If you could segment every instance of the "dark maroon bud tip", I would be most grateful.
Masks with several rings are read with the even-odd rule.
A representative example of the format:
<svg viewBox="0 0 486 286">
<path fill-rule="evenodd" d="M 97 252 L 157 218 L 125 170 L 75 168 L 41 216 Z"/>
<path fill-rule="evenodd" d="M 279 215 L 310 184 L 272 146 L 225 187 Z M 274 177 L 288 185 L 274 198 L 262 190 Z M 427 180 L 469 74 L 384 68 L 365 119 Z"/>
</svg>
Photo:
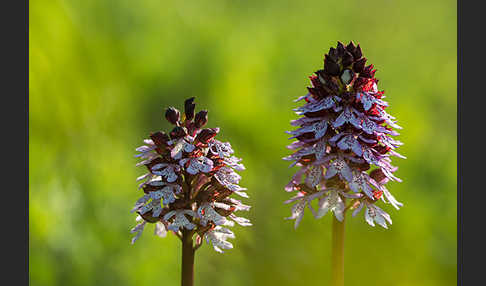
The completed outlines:
<svg viewBox="0 0 486 286">
<path fill-rule="evenodd" d="M 160 148 L 162 147 L 167 146 L 167 143 L 170 139 L 168 135 L 166 133 L 158 131 L 159 132 L 152 133 L 150 136 L 155 145 Z"/>
<path fill-rule="evenodd" d="M 353 42 L 352 40 L 346 47 L 346 50 L 351 53 L 354 53 L 356 48 L 356 47 Z"/>
<path fill-rule="evenodd" d="M 362 51 L 360 46 L 358 43 L 358 45 L 355 50 L 354 49 L 353 55 L 355 59 L 356 60 L 361 58 L 362 56 Z"/>
<path fill-rule="evenodd" d="M 340 57 L 344 55 L 345 49 L 345 48 L 342 42 L 338 41 L 337 48 L 338 56 L 340 56 Z"/>
<path fill-rule="evenodd" d="M 339 65 L 335 62 L 328 56 L 326 56 L 324 62 L 324 70 L 330 75 L 335 76 L 339 75 L 340 71 L 340 69 Z"/>
<path fill-rule="evenodd" d="M 362 76 L 366 78 L 372 78 L 372 70 L 373 66 L 371 65 L 367 65 L 369 66 L 366 66 L 360 74 Z"/>
<path fill-rule="evenodd" d="M 354 59 L 351 53 L 347 51 L 344 54 L 342 62 L 343 66 L 346 67 L 350 65 L 351 65 L 354 60 Z"/>
<path fill-rule="evenodd" d="M 180 118 L 180 111 L 173 107 L 170 107 L 166 109 L 165 116 L 168 121 L 172 124 L 176 125 Z"/>
<path fill-rule="evenodd" d="M 381 183 L 385 180 L 387 180 L 387 178 L 386 176 L 381 169 L 374 169 L 374 170 L 370 172 L 370 177 L 374 179 L 376 182 Z"/>
<path fill-rule="evenodd" d="M 329 51 L 329 55 L 330 57 L 333 61 L 337 61 L 338 57 L 338 53 L 336 49 L 332 47 L 331 47 Z"/>
<path fill-rule="evenodd" d="M 197 136 L 196 135 L 196 140 L 197 140 L 202 143 L 208 143 L 209 141 L 210 140 L 216 136 L 219 131 L 219 128 L 207 128 L 202 130 L 201 130 Z"/>
<path fill-rule="evenodd" d="M 204 126 L 208 121 L 208 112 L 207 110 L 203 110 L 199 112 L 195 115 L 195 124 L 196 128 L 200 128 Z"/>
<path fill-rule="evenodd" d="M 354 63 L 353 68 L 353 70 L 357 73 L 361 73 L 363 70 L 365 66 L 366 62 L 366 58 L 362 58 L 358 60 Z"/>
<path fill-rule="evenodd" d="M 195 98 L 196 97 L 192 97 L 188 99 L 187 99 L 184 104 L 185 106 L 185 111 L 186 119 L 188 120 L 192 120 L 194 117 L 195 104 L 193 102 Z"/>
<path fill-rule="evenodd" d="M 181 138 L 187 135 L 186 128 L 178 126 L 176 126 L 170 133 L 171 140 L 172 139 L 176 139 Z"/>
</svg>

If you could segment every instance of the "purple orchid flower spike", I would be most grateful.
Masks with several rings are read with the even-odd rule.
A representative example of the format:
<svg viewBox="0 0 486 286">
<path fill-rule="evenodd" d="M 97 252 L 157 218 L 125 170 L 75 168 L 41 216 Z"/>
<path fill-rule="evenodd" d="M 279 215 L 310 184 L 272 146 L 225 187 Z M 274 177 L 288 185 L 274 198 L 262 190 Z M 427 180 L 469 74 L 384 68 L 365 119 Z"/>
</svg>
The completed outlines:
<svg viewBox="0 0 486 286">
<path fill-rule="evenodd" d="M 183 115 L 174 107 L 167 108 L 165 117 L 174 127 L 169 134 L 159 131 L 151 134 L 149 139 L 144 140 L 145 145 L 136 148 L 138 158 L 143 159 L 136 166 L 145 166 L 148 170 L 147 174 L 140 176 L 137 180 L 143 182 L 138 186 L 145 194 L 136 202 L 132 212 L 136 212 L 139 224 L 130 231 L 136 235 L 132 240 L 132 244 L 140 237 L 147 224 L 155 224 L 154 234 L 164 238 L 169 231 L 181 239 L 183 247 L 182 285 L 189 286 L 193 284 L 193 271 L 194 253 L 202 245 L 204 240 L 211 242 L 214 250 L 221 253 L 234 246 L 225 239 L 234 238 L 234 234 L 228 228 L 236 223 L 242 226 L 251 226 L 250 220 L 235 215 L 234 211 L 248 211 L 250 207 L 229 196 L 233 194 L 247 198 L 246 189 L 238 185 L 241 178 L 235 171 L 240 171 L 245 169 L 240 159 L 233 156 L 234 152 L 230 143 L 218 141 L 214 138 L 219 132 L 219 128 L 203 128 L 208 120 L 206 110 L 195 113 L 194 97 L 185 101 L 185 111 Z"/>
<path fill-rule="evenodd" d="M 347 210 L 352 210 L 355 217 L 364 209 L 363 218 L 370 226 L 379 225 L 386 228 L 393 223 L 389 215 L 376 205 L 380 200 L 398 209 L 403 205 L 393 197 L 385 185 L 389 180 L 402 181 L 393 174 L 398 168 L 391 165 L 391 156 L 405 158 L 395 151 L 403 143 L 391 137 L 399 135 L 394 129 L 401 129 L 394 118 L 385 111 L 389 104 L 383 100 L 384 91 L 378 91 L 378 80 L 374 77 L 375 71 L 372 65 L 365 66 L 366 60 L 359 45 L 355 46 L 353 41 L 346 46 L 339 41 L 337 47 L 329 50 L 324 59 L 324 68 L 316 72 L 310 78 L 312 85 L 305 96 L 299 97 L 296 101 L 304 100 L 305 104 L 295 109 L 297 115 L 303 116 L 290 122 L 298 129 L 286 132 L 297 140 L 287 147 L 295 152 L 283 159 L 291 162 L 291 167 L 296 166 L 300 168 L 284 189 L 288 192 L 296 192 L 298 194 L 285 203 L 292 203 L 291 216 L 286 219 L 295 220 L 295 228 L 301 221 L 307 207 L 317 219 L 328 213 L 334 215 L 333 229 L 342 232 Z"/>
<path fill-rule="evenodd" d="M 373 205 L 381 199 L 383 193 L 386 193 L 387 201 L 397 207 L 402 206 L 384 186 L 389 180 L 400 180 L 392 174 L 398 169 L 390 164 L 389 155 L 405 158 L 394 150 L 403 143 L 389 136 L 399 135 L 391 129 L 398 126 L 393 118 L 384 111 L 389 104 L 382 99 L 384 92 L 378 90 L 377 84 L 378 80 L 374 77 L 373 65 L 365 66 L 366 59 L 362 55 L 361 48 L 351 42 L 347 47 L 340 43 L 337 48 L 331 48 L 324 61 L 324 69 L 318 71 L 310 77 L 312 85 L 309 89 L 309 93 L 298 99 L 307 101 L 304 105 L 295 109 L 296 113 L 303 116 L 290 124 L 297 126 L 296 130 L 286 132 L 292 135 L 291 139 L 298 139 L 288 147 L 295 153 L 283 159 L 293 161 L 292 166 L 297 166 L 301 168 L 286 187 L 286 191 L 296 191 L 303 195 L 300 200 L 308 200 L 307 196 L 340 186 L 339 201 L 346 201 L 345 193 L 362 193 L 360 197 L 353 200 L 347 208 L 355 209 L 364 204 Z M 377 180 L 372 177 L 379 173 L 388 180 Z M 370 174 L 366 173 L 374 167 L 378 168 Z M 365 219 L 369 224 L 374 226 L 370 219 Z M 321 197 L 330 196 L 322 192 Z M 301 183 L 302 180 L 306 182 L 312 181 L 313 183 Z M 312 196 L 314 200 L 320 197 Z M 290 217 L 299 218 L 294 215 Z"/>
</svg>

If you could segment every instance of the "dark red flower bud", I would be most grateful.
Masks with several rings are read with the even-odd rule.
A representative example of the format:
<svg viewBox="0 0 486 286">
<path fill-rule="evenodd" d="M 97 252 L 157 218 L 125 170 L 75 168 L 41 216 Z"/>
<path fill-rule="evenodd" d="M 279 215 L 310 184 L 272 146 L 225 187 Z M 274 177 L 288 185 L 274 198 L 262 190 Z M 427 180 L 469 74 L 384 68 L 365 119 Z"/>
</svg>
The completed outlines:
<svg viewBox="0 0 486 286">
<path fill-rule="evenodd" d="M 166 133 L 158 131 L 154 133 L 151 133 L 150 137 L 157 147 L 161 148 L 167 146 L 167 142 L 171 139 L 169 137 Z"/>
<path fill-rule="evenodd" d="M 372 74 L 373 65 L 369 65 L 367 66 L 366 66 L 360 74 L 360 76 L 367 78 L 371 78 L 373 77 Z"/>
<path fill-rule="evenodd" d="M 375 147 L 375 149 L 378 153 L 382 154 L 382 155 L 387 153 L 390 149 L 391 151 L 391 148 L 387 146 L 386 146 L 379 145 Z"/>
<path fill-rule="evenodd" d="M 342 62 L 342 64 L 345 68 L 346 67 L 352 64 L 354 60 L 353 56 L 352 55 L 349 51 L 346 51 L 344 54 Z"/>
<path fill-rule="evenodd" d="M 366 58 L 362 58 L 358 60 L 353 64 L 353 70 L 357 73 L 361 73 L 363 70 L 365 66 L 366 60 Z"/>
<path fill-rule="evenodd" d="M 337 52 L 339 57 L 342 57 L 344 55 L 345 49 L 345 48 L 342 42 L 338 41 L 337 48 Z"/>
<path fill-rule="evenodd" d="M 176 126 L 170 133 L 170 134 L 171 139 L 177 139 L 183 137 L 187 135 L 187 131 L 186 128 L 178 126 Z"/>
<path fill-rule="evenodd" d="M 352 54 L 353 54 L 353 55 L 355 59 L 356 60 L 361 58 L 362 56 L 362 51 L 360 46 L 358 43 L 358 45 Z"/>
<path fill-rule="evenodd" d="M 333 76 L 335 76 L 339 75 L 340 71 L 340 69 L 339 65 L 335 62 L 327 55 L 325 56 L 324 65 L 324 70 L 329 74 Z"/>
<path fill-rule="evenodd" d="M 329 54 L 330 58 L 334 61 L 336 62 L 339 56 L 338 57 L 338 53 L 336 49 L 332 47 L 331 47 L 328 54 Z"/>
<path fill-rule="evenodd" d="M 187 99 L 184 104 L 185 106 L 185 111 L 186 119 L 188 120 L 192 120 L 194 117 L 195 104 L 193 102 L 195 98 L 194 97 L 190 97 L 192 98 Z"/>
<path fill-rule="evenodd" d="M 201 132 L 196 136 L 196 140 L 200 141 L 198 142 L 206 143 L 211 139 L 216 136 L 219 131 L 219 128 L 208 128 L 201 130 Z"/>
<path fill-rule="evenodd" d="M 207 123 L 208 119 L 208 112 L 207 110 L 203 110 L 199 112 L 195 115 L 195 124 L 196 128 L 200 128 L 204 126 Z"/>
<path fill-rule="evenodd" d="M 180 118 L 180 111 L 173 107 L 170 107 L 166 109 L 165 116 L 166 118 L 170 123 L 176 125 Z"/>
<path fill-rule="evenodd" d="M 349 53 L 353 54 L 354 53 L 356 48 L 352 40 L 346 47 L 346 49 Z"/>
<path fill-rule="evenodd" d="M 368 82 L 368 79 L 362 77 L 358 77 L 355 81 L 353 85 L 353 88 L 356 90 L 360 89 L 360 88 Z"/>
<path fill-rule="evenodd" d="M 388 180 L 386 176 L 381 169 L 376 169 L 370 172 L 370 177 L 374 179 L 376 182 L 381 183 L 385 180 Z"/>
</svg>

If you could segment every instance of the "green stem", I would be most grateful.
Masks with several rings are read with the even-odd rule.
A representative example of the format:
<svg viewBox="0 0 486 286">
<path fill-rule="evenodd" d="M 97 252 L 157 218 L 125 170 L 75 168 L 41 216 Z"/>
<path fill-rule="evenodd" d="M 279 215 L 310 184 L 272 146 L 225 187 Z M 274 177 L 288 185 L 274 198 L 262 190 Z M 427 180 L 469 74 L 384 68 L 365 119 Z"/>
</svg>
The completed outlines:
<svg viewBox="0 0 486 286">
<path fill-rule="evenodd" d="M 182 237 L 182 261 L 181 282 L 181 286 L 193 286 L 194 282 L 194 255 L 195 251 L 193 247 L 193 237 L 192 239 L 193 234 L 191 230 L 184 229 Z"/>
<path fill-rule="evenodd" d="M 331 260 L 331 286 L 344 286 L 344 242 L 345 220 L 345 216 L 342 222 L 338 220 L 333 215 L 332 236 L 332 251 Z"/>
</svg>

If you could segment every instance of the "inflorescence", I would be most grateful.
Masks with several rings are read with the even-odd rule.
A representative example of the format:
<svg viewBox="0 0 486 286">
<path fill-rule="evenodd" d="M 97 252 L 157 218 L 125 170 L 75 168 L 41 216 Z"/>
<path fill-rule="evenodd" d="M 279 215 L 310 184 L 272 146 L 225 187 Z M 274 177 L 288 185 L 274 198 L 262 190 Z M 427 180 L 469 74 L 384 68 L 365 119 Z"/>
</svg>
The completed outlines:
<svg viewBox="0 0 486 286">
<path fill-rule="evenodd" d="M 297 191 L 297 194 L 285 203 L 293 203 L 291 219 L 295 219 L 295 228 L 301 222 L 306 205 L 316 218 L 321 218 L 330 210 L 338 220 L 342 221 L 347 210 L 352 208 L 354 217 L 365 207 L 365 219 L 372 227 L 376 223 L 385 228 L 392 223 L 391 217 L 376 204 L 380 199 L 398 209 L 402 206 L 392 195 L 384 185 L 390 180 L 402 181 L 393 174 L 398 168 L 391 165 L 390 155 L 405 158 L 393 150 L 403 144 L 390 136 L 400 135 L 392 128 L 400 129 L 393 117 L 385 111 L 388 105 L 384 100 L 384 92 L 378 90 L 373 64 L 366 66 L 360 45 L 356 46 L 351 41 L 346 47 L 339 41 L 336 48 L 331 48 L 325 56 L 323 68 L 310 77 L 312 87 L 308 87 L 308 93 L 295 101 L 305 100 L 306 104 L 295 109 L 296 113 L 302 117 L 296 120 L 291 121 L 291 125 L 300 127 L 296 130 L 287 132 L 296 140 L 287 148 L 297 151 L 283 160 L 295 161 L 290 166 L 296 166 L 300 168 L 285 188 L 289 192 Z M 318 199 L 317 210 L 310 204 L 314 199 Z M 350 200 L 347 206 L 346 199 Z"/>
<path fill-rule="evenodd" d="M 136 234 L 131 243 L 138 239 L 147 223 L 155 223 L 155 234 L 164 237 L 169 230 L 180 238 L 184 229 L 191 231 L 191 235 L 196 235 L 196 247 L 200 246 L 204 238 L 213 245 L 214 249 L 219 252 L 232 248 L 232 244 L 225 239 L 234 237 L 233 232 L 226 227 L 233 226 L 235 222 L 243 226 L 251 225 L 248 219 L 236 216 L 233 212 L 241 210 L 247 211 L 251 208 L 230 195 L 235 194 L 247 198 L 246 189 L 238 185 L 241 178 L 234 170 L 240 171 L 245 169 L 240 159 L 233 156 L 233 151 L 230 143 L 218 141 L 215 137 L 219 132 L 219 128 L 203 128 L 208 120 L 207 111 L 203 110 L 195 114 L 194 98 L 185 100 L 185 111 L 183 116 L 176 108 L 171 107 L 166 110 L 165 116 L 168 121 L 175 126 L 169 134 L 159 131 L 151 134 L 149 139 L 144 140 L 145 145 L 135 149 L 140 153 L 135 156 L 144 159 L 136 165 L 148 168 L 148 173 L 139 177 L 137 181 L 143 181 L 138 188 L 143 190 L 144 194 L 136 203 L 132 211 L 138 213 L 137 219 L 140 223 L 130 231 Z"/>
</svg>

